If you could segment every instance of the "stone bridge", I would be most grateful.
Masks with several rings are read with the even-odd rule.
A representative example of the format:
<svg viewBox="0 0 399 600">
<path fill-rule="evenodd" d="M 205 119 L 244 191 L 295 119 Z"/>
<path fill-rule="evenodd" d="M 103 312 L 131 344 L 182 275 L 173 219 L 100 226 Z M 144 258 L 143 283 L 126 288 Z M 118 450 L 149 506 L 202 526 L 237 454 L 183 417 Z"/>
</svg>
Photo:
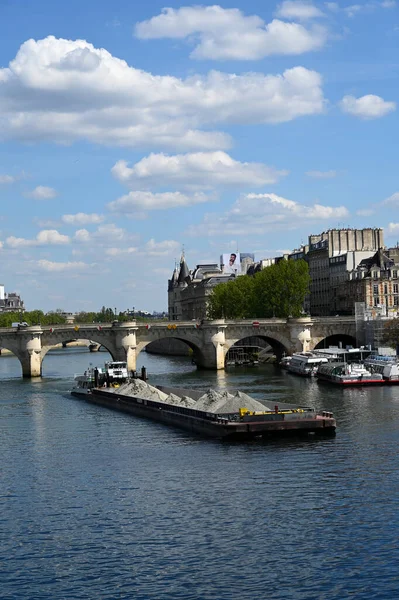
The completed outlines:
<svg viewBox="0 0 399 600">
<path fill-rule="evenodd" d="M 161 322 L 145 324 L 134 322 L 114 322 L 110 324 L 95 324 L 36 326 L 13 328 L 0 328 L 0 346 L 13 352 L 21 362 L 23 377 L 41 377 L 43 358 L 52 347 L 67 340 L 89 339 L 105 347 L 109 352 L 114 360 L 127 361 L 129 370 L 136 370 L 137 358 L 146 345 L 156 340 L 175 338 L 184 342 L 192 349 L 195 362 L 199 368 L 224 369 L 226 355 L 231 346 L 246 337 L 257 336 L 267 341 L 277 355 L 290 354 L 296 351 L 304 351 L 332 344 L 356 344 L 356 329 L 354 317 L 325 317 L 315 318 L 307 317 L 298 319 L 269 319 L 232 321 L 226 320 L 195 322 Z"/>
</svg>

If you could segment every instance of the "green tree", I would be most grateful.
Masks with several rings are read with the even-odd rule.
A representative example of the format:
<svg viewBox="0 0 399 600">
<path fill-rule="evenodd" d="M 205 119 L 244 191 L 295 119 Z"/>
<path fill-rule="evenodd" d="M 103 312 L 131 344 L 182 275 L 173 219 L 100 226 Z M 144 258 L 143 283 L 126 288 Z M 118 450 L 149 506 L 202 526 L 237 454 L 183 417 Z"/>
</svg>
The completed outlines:
<svg viewBox="0 0 399 600">
<path fill-rule="evenodd" d="M 303 303 L 309 287 L 309 276 L 307 263 L 303 260 L 293 261 L 282 261 L 269 267 L 258 273 L 254 277 L 248 276 L 242 276 L 228 282 L 216 286 L 210 295 L 208 303 L 208 317 L 212 319 L 223 318 L 269 318 L 274 316 L 283 318 L 301 316 L 303 309 Z"/>
</svg>

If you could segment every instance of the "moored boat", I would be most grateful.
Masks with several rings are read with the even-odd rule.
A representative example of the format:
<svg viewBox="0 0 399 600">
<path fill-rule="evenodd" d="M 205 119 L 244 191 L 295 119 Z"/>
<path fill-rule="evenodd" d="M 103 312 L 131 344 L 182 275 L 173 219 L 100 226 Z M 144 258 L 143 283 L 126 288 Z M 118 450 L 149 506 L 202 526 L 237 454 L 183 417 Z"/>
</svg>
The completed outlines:
<svg viewBox="0 0 399 600">
<path fill-rule="evenodd" d="M 290 360 L 287 365 L 287 370 L 291 373 L 306 377 L 314 377 L 320 364 L 328 363 L 328 358 L 316 355 L 312 352 L 299 352 L 293 354 Z"/>
<path fill-rule="evenodd" d="M 376 355 L 372 355 L 365 359 L 364 364 L 372 373 L 377 373 L 381 374 L 385 382 L 391 384 L 399 384 L 399 364 L 398 360 L 396 356 Z"/>
<path fill-rule="evenodd" d="M 385 381 L 380 373 L 373 373 L 362 364 L 337 362 L 330 362 L 332 363 L 323 364 L 318 367 L 316 376 L 318 381 L 331 383 L 336 385 L 349 386 L 384 385 Z"/>
</svg>

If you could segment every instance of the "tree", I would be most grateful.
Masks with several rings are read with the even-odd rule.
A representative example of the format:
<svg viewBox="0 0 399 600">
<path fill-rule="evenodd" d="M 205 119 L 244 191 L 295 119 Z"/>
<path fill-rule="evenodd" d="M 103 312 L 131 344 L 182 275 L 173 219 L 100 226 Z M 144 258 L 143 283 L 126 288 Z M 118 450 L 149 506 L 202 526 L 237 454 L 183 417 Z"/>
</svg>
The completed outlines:
<svg viewBox="0 0 399 600">
<path fill-rule="evenodd" d="M 265 269 L 254 276 L 242 276 L 216 286 L 210 295 L 208 303 L 208 317 L 212 319 L 223 318 L 269 318 L 274 316 L 283 318 L 298 317 L 302 314 L 304 300 L 308 290 L 310 281 L 307 264 L 304 260 L 292 261 L 282 261 Z"/>
</svg>

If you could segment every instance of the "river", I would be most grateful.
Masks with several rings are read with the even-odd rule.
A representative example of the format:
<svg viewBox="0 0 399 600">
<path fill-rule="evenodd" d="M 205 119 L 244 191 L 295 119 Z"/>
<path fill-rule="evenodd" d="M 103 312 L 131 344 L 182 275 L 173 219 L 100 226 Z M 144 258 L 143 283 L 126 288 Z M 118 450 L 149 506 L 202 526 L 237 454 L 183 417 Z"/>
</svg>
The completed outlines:
<svg viewBox="0 0 399 600">
<path fill-rule="evenodd" d="M 201 439 L 166 426 L 91 405 L 70 396 L 74 374 L 82 372 L 90 362 L 102 366 L 108 354 L 65 349 L 47 354 L 43 364 L 43 379 L 22 381 L 20 363 L 13 357 L 0 357 L 0 454 L 1 458 L 0 515 L 0 597 L 4 600 L 90 599 L 179 600 L 298 600 L 391 599 L 399 596 L 399 525 L 399 387 L 352 389 L 340 390 L 278 371 L 272 365 L 221 372 L 197 372 L 187 359 L 140 354 L 141 363 L 147 367 L 153 382 L 184 387 L 240 389 L 274 405 L 277 401 L 298 402 L 334 412 L 338 426 L 335 438 L 231 444 Z"/>
</svg>

